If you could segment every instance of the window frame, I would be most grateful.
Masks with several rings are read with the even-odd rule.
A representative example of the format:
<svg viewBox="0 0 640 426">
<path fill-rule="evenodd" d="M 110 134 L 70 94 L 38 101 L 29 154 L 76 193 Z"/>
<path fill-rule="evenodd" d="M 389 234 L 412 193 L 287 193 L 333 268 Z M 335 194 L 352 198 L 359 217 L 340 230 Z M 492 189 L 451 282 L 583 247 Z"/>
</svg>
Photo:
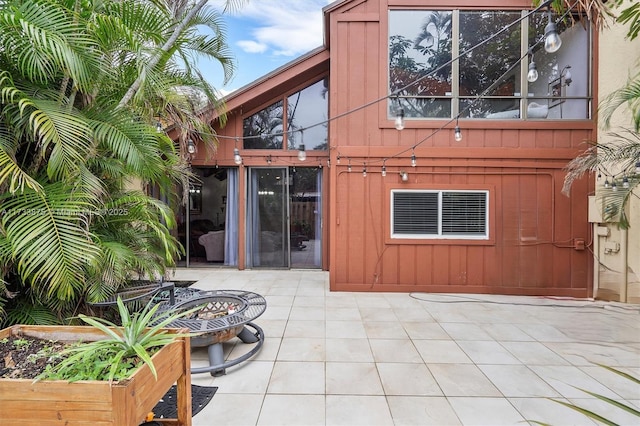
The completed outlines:
<svg viewBox="0 0 640 426">
<path fill-rule="evenodd" d="M 495 215 L 496 209 L 496 190 L 494 185 L 473 185 L 463 184 L 457 185 L 387 184 L 385 188 L 385 204 L 386 208 L 385 231 L 385 243 L 393 245 L 411 244 L 446 245 L 495 245 L 496 223 Z M 484 235 L 458 235 L 412 234 L 393 234 L 393 224 L 394 214 L 393 195 L 397 192 L 440 193 L 449 192 L 472 193 L 486 193 L 485 218 L 486 231 Z M 438 229 L 441 230 L 441 195 L 438 196 Z"/>
</svg>

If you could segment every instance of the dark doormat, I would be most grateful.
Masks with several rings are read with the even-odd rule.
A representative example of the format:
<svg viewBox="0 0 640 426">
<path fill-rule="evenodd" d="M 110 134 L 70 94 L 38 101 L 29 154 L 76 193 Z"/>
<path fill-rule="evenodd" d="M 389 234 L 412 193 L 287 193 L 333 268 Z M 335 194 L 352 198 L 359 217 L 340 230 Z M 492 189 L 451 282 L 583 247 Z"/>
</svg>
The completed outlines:
<svg viewBox="0 0 640 426">
<path fill-rule="evenodd" d="M 173 419 L 177 418 L 177 394 L 176 387 L 174 384 L 160 401 L 153 409 L 154 417 L 157 418 L 162 418 Z M 218 388 L 194 385 L 191 385 L 192 401 L 192 416 L 194 416 L 202 410 L 211 400 Z M 150 426 L 156 424 L 155 422 L 151 421 L 142 424 Z"/>
</svg>

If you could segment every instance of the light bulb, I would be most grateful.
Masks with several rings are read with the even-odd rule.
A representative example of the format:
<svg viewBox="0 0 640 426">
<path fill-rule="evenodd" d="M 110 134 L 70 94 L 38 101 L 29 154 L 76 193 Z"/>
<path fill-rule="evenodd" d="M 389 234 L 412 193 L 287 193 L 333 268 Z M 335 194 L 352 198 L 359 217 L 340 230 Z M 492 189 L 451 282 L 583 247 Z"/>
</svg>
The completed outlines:
<svg viewBox="0 0 640 426">
<path fill-rule="evenodd" d="M 529 70 L 527 76 L 527 80 L 530 82 L 534 82 L 538 80 L 539 74 L 536 67 L 535 62 L 531 61 L 529 65 Z"/>
<path fill-rule="evenodd" d="M 306 159 L 306 155 L 305 146 L 304 144 L 301 144 L 298 153 L 298 160 L 303 161 Z"/>
<path fill-rule="evenodd" d="M 194 154 L 196 150 L 196 147 L 192 139 L 189 139 L 187 143 L 187 150 L 189 154 Z"/>
<path fill-rule="evenodd" d="M 404 172 L 400 172 L 401 178 L 402 181 L 404 182 L 408 181 L 409 177 L 408 179 L 408 173 Z"/>
<path fill-rule="evenodd" d="M 612 191 L 616 191 L 618 190 L 617 185 L 615 181 L 616 180 L 614 180 L 611 187 Z"/>
<path fill-rule="evenodd" d="M 415 168 L 417 163 L 415 154 L 412 154 L 411 159 L 411 166 Z"/>
<path fill-rule="evenodd" d="M 161 133 L 163 129 L 162 123 L 159 121 L 157 121 L 156 126 L 156 131 L 159 133 Z"/>
<path fill-rule="evenodd" d="M 454 129 L 454 138 L 456 142 L 460 142 L 462 139 L 462 135 L 460 127 L 457 124 Z"/>
<path fill-rule="evenodd" d="M 606 178 L 604 184 L 603 183 L 604 188 L 609 188 L 610 186 L 610 182 L 609 184 L 608 178 Z"/>
<path fill-rule="evenodd" d="M 404 119 L 404 109 L 400 109 L 395 120 L 394 125 L 397 130 L 403 130 L 405 126 Z"/>
<path fill-rule="evenodd" d="M 545 28 L 545 40 L 544 47 L 546 52 L 550 53 L 554 53 L 558 51 L 561 47 L 562 41 L 557 31 L 557 26 L 552 20 L 551 16 L 551 12 L 549 10 L 549 22 Z"/>
<path fill-rule="evenodd" d="M 238 165 L 240 165 L 242 162 L 242 157 L 241 157 L 238 149 L 236 148 L 234 148 L 234 163 Z"/>
<path fill-rule="evenodd" d="M 622 184 L 623 188 L 625 188 L 626 189 L 630 187 L 629 181 L 627 177 L 625 176 L 623 179 Z"/>
<path fill-rule="evenodd" d="M 363 167 L 363 169 L 362 173 L 363 177 L 366 177 L 367 176 L 367 172 L 366 167 L 367 166 Z"/>
<path fill-rule="evenodd" d="M 636 174 L 640 174 L 640 161 L 636 163 L 635 168 L 635 172 Z"/>
<path fill-rule="evenodd" d="M 382 177 L 385 177 L 387 173 L 386 170 L 386 166 L 384 165 L 383 164 L 381 173 Z"/>
</svg>

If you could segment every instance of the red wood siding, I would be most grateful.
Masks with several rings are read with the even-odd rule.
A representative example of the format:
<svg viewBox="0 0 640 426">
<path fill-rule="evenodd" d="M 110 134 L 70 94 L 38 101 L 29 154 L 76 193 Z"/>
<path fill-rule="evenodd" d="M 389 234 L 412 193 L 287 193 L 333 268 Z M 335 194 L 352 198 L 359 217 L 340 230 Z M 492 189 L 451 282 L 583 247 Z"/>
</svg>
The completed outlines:
<svg viewBox="0 0 640 426">
<path fill-rule="evenodd" d="M 423 6 L 424 2 L 357 1 L 357 8 L 336 7 L 329 18 L 331 55 L 330 76 L 330 116 L 343 116 L 331 122 L 330 216 L 329 221 L 331 286 L 332 290 L 459 292 L 572 296 L 584 297 L 589 294 L 593 261 L 588 250 L 575 250 L 576 240 L 590 241 L 590 229 L 587 219 L 587 196 L 593 189 L 587 178 L 574 186 L 570 197 L 561 194 L 565 164 L 585 147 L 583 141 L 592 139 L 595 130 L 593 121 L 520 121 L 460 120 L 464 136 L 462 143 L 453 141 L 453 124 L 442 121 L 407 121 L 405 130 L 397 131 L 386 115 L 387 101 L 375 102 L 387 94 L 386 35 L 388 6 Z M 490 241 L 394 240 L 390 238 L 390 216 L 389 193 L 392 188 L 435 188 L 439 186 L 465 189 L 476 186 L 491 187 Z M 500 7 L 527 8 L 530 2 L 501 2 Z M 463 2 L 463 6 L 489 6 L 496 2 Z M 409 166 L 412 146 L 419 162 L 416 168 Z M 382 161 L 396 156 L 402 157 L 386 161 L 387 177 L 380 176 Z M 409 172 L 409 182 L 401 182 L 399 170 Z M 428 7 L 457 5 L 461 2 L 442 2 Z M 366 164 L 367 176 L 363 177 L 362 168 Z"/>
</svg>

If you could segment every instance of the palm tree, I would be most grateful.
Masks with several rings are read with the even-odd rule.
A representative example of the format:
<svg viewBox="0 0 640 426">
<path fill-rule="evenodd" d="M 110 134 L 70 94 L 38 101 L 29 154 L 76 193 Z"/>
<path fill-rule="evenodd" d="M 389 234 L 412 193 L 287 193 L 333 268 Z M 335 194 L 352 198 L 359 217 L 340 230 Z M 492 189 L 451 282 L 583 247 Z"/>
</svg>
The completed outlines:
<svg viewBox="0 0 640 426">
<path fill-rule="evenodd" d="M 157 120 L 174 123 L 184 138 L 194 132 L 202 131 L 205 143 L 216 143 L 206 117 L 198 114 L 204 106 L 191 94 L 203 92 L 208 105 L 220 106 L 214 90 L 194 68 L 195 54 L 216 58 L 227 75 L 234 69 L 224 41 L 224 30 L 218 13 L 204 6 L 189 9 L 186 2 L 167 3 L 141 0 L 82 2 L 71 0 L 0 0 L 0 222 L 0 311 L 8 298 L 9 321 L 49 322 L 62 319 L 85 303 L 113 293 L 134 272 L 150 275 L 163 274 L 182 249 L 169 232 L 176 222 L 168 206 L 138 190 L 139 184 L 154 185 L 169 194 L 176 182 L 187 182 L 189 170 L 170 138 L 156 130 Z M 213 35 L 201 35 L 195 31 L 201 25 L 209 26 Z M 227 5 L 239 5 L 241 0 L 228 0 Z"/>
<path fill-rule="evenodd" d="M 604 180 L 605 188 L 599 191 L 603 197 L 604 205 L 604 219 L 619 222 L 622 227 L 629 227 L 629 222 L 625 210 L 629 200 L 640 183 L 640 107 L 640 73 L 637 73 L 622 87 L 609 95 L 601 102 L 599 110 L 604 128 L 610 129 L 611 119 L 614 113 L 624 106 L 628 107 L 632 117 L 632 128 L 610 133 L 614 140 L 609 143 L 592 143 L 589 149 L 568 164 L 563 191 L 568 193 L 573 182 L 588 172 L 596 172 L 600 178 Z M 635 39 L 640 31 L 640 5 L 634 4 L 622 10 L 617 19 L 618 23 L 629 24 L 627 36 L 630 40 Z M 611 7 L 618 7 L 624 2 L 616 0 Z M 612 14 L 612 8 L 606 12 Z M 595 0 L 590 3 L 601 3 Z"/>
</svg>

